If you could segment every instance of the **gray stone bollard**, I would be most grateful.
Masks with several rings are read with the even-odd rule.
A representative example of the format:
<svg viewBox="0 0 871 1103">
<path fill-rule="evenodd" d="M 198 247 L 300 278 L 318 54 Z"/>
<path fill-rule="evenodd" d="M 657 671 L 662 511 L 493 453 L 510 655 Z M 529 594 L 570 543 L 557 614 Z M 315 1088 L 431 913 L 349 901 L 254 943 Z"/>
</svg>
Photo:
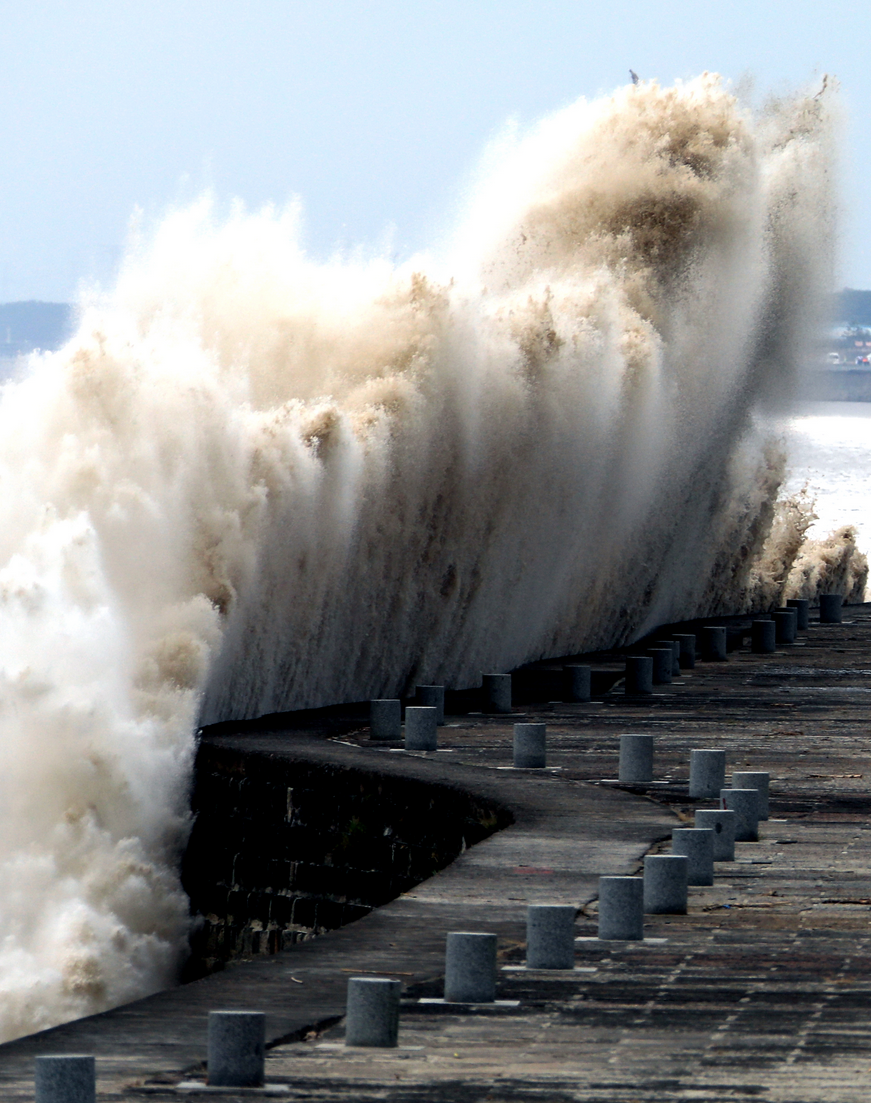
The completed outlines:
<svg viewBox="0 0 871 1103">
<path fill-rule="evenodd" d="M 791 617 L 793 622 L 794 636 L 797 635 L 798 627 L 798 609 L 787 604 L 774 611 L 774 612 L 787 614 Z"/>
<path fill-rule="evenodd" d="M 571 702 L 588 702 L 591 698 L 591 669 L 590 665 L 573 664 L 564 666 L 565 692 L 565 700 Z"/>
<path fill-rule="evenodd" d="M 759 793 L 757 789 L 747 789 L 725 788 L 721 792 L 721 802 L 723 807 L 736 812 L 735 841 L 758 841 L 758 825 Z"/>
<path fill-rule="evenodd" d="M 643 940 L 643 881 L 640 877 L 617 876 L 599 877 L 598 939 L 603 940 Z"/>
<path fill-rule="evenodd" d="M 690 798 L 718 798 L 721 790 L 725 785 L 726 751 L 722 749 L 692 749 L 690 753 L 689 794 Z"/>
<path fill-rule="evenodd" d="M 36 1103 L 95 1103 L 96 1089 L 95 1058 L 90 1055 L 46 1055 L 36 1057 L 34 1081 Z"/>
<path fill-rule="evenodd" d="M 733 772 L 731 780 L 732 788 L 737 789 L 756 789 L 759 795 L 758 808 L 758 817 L 761 822 L 769 819 L 769 795 L 770 773 L 765 771 L 743 771 Z"/>
<path fill-rule="evenodd" d="M 625 691 L 627 695 L 634 695 L 651 694 L 653 690 L 653 659 L 649 656 L 626 656 Z"/>
<path fill-rule="evenodd" d="M 774 612 L 771 616 L 775 626 L 776 639 L 777 645 L 788 646 L 795 642 L 797 623 L 797 612 L 792 609 L 782 609 Z"/>
<path fill-rule="evenodd" d="M 572 969 L 574 965 L 574 926 L 576 911 L 574 905 L 529 905 L 527 912 L 527 947 L 526 964 L 529 969 Z"/>
<path fill-rule="evenodd" d="M 677 639 L 667 639 L 655 642 L 655 647 L 671 648 L 673 653 L 672 670 L 672 676 L 680 676 L 680 644 Z"/>
<path fill-rule="evenodd" d="M 652 676 L 653 685 L 671 684 L 672 680 L 673 662 L 673 649 L 669 647 L 648 648 L 647 653 L 653 661 Z"/>
<path fill-rule="evenodd" d="M 696 653 L 696 638 L 695 634 L 683 633 L 673 635 L 674 640 L 679 643 L 679 658 L 681 669 L 693 669 L 695 665 Z"/>
<path fill-rule="evenodd" d="M 437 725 L 445 725 L 445 686 L 427 685 L 417 685 L 416 690 L 416 699 L 420 706 L 437 708 Z"/>
<path fill-rule="evenodd" d="M 759 654 L 769 654 L 774 653 L 776 646 L 776 628 L 774 620 L 758 618 L 753 620 L 751 628 L 751 652 Z"/>
<path fill-rule="evenodd" d="M 527 769 L 534 768 L 543 769 L 546 765 L 546 723 L 516 723 L 514 727 L 513 742 L 513 767 Z"/>
<path fill-rule="evenodd" d="M 843 599 L 841 594 L 821 594 L 819 598 L 819 619 L 821 624 L 834 624 L 842 622 L 842 607 Z"/>
<path fill-rule="evenodd" d="M 486 1003 L 495 1001 L 497 935 L 492 933 L 452 932 L 447 935 L 444 998 L 447 1002 Z"/>
<path fill-rule="evenodd" d="M 483 674 L 482 679 L 482 711 L 493 713 L 510 713 L 512 706 L 511 674 Z"/>
<path fill-rule="evenodd" d="M 370 701 L 370 739 L 397 740 L 401 739 L 401 702 L 397 699 L 375 699 Z"/>
<path fill-rule="evenodd" d="M 804 598 L 789 599 L 785 602 L 787 607 L 796 609 L 797 615 L 797 631 L 804 631 L 808 629 L 809 625 L 809 609 L 810 603 L 808 599 Z"/>
<path fill-rule="evenodd" d="M 351 977 L 347 986 L 345 1046 L 397 1048 L 400 1010 L 401 981 L 387 978 Z"/>
<path fill-rule="evenodd" d="M 436 707 L 410 706 L 406 708 L 405 725 L 405 750 L 435 751 L 437 747 L 437 711 Z"/>
<path fill-rule="evenodd" d="M 651 781 L 653 777 L 653 761 L 654 749 L 653 736 L 644 734 L 626 734 L 620 736 L 618 776 L 619 781 L 626 784 L 643 783 Z"/>
<path fill-rule="evenodd" d="M 688 861 L 687 878 L 688 885 L 697 886 L 709 886 L 714 884 L 714 831 L 703 828 L 679 828 L 672 831 L 672 853 L 686 857 Z"/>
<path fill-rule="evenodd" d="M 727 661 L 727 631 L 725 626 L 704 626 L 701 631 L 702 657 L 703 661 Z"/>
<path fill-rule="evenodd" d="M 695 814 L 695 827 L 712 830 L 713 839 L 713 861 L 735 861 L 735 834 L 737 817 L 735 811 L 724 809 L 696 809 Z"/>
<path fill-rule="evenodd" d="M 645 914 L 685 914 L 687 910 L 688 890 L 688 859 L 685 855 L 670 854 L 668 855 L 649 855 L 644 858 L 643 890 L 644 910 Z"/>
<path fill-rule="evenodd" d="M 261 1087 L 264 1082 L 265 1037 L 265 1014 L 261 1012 L 235 1011 L 211 1011 L 208 1018 L 207 1082 L 210 1087 Z"/>
</svg>

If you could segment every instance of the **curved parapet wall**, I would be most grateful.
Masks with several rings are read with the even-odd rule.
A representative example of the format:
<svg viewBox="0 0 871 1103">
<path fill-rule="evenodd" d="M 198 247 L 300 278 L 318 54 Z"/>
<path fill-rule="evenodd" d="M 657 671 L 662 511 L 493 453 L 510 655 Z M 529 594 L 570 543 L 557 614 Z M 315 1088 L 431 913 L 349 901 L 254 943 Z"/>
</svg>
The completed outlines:
<svg viewBox="0 0 871 1103">
<path fill-rule="evenodd" d="M 283 950 L 296 943 L 353 921 L 443 869 L 467 848 L 514 821 L 510 811 L 498 802 L 448 784 L 377 772 L 331 759 L 329 743 L 288 735 L 287 752 L 280 757 L 252 738 L 239 742 L 203 740 L 198 751 L 193 807 L 196 818 L 182 870 L 195 921 L 186 976 L 191 980 L 221 967 L 226 960 Z"/>
</svg>

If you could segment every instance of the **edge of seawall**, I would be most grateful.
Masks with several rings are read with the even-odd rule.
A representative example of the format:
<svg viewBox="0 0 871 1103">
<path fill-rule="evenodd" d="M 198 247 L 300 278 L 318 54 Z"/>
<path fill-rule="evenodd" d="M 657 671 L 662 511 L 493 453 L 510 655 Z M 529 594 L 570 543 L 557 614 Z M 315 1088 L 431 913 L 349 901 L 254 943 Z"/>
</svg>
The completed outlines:
<svg viewBox="0 0 871 1103">
<path fill-rule="evenodd" d="M 499 808 L 515 822 L 464 852 L 443 871 L 357 921 L 274 954 L 230 963 L 224 970 L 126 1005 L 0 1045 L 0 1084 L 20 1086 L 32 1080 L 32 1061 L 39 1053 L 91 1052 L 97 1055 L 102 1073 L 140 1080 L 200 1069 L 205 1054 L 208 1010 L 255 1009 L 266 1011 L 268 1046 L 300 1037 L 343 1016 L 348 976 L 359 972 L 399 976 L 409 992 L 434 983 L 443 972 L 445 937 L 451 929 L 486 929 L 496 932 L 505 947 L 524 941 L 526 903 L 531 891 L 581 907 L 596 895 L 603 840 L 607 840 L 610 873 L 632 872 L 651 844 L 668 833 L 676 821 L 672 813 L 638 796 L 562 778 L 559 774 L 485 769 L 445 760 L 447 756 L 377 755 L 377 761 L 358 748 L 300 733 L 261 733 L 246 735 L 219 734 L 207 740 L 219 757 L 236 758 L 277 773 L 290 765 L 366 772 L 370 777 L 423 785 L 440 798 L 451 792 L 487 807 Z M 525 863 L 532 853 L 537 867 L 558 872 L 557 883 L 536 876 Z"/>
</svg>

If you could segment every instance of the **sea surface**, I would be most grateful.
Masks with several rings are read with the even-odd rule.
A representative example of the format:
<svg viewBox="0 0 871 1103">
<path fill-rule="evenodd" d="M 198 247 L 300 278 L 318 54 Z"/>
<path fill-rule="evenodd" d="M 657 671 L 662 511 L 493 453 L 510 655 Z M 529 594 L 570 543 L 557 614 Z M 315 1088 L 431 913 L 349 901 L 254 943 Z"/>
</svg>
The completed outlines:
<svg viewBox="0 0 871 1103">
<path fill-rule="evenodd" d="M 815 502 L 814 510 L 818 517 L 809 534 L 819 538 L 846 524 L 856 526 L 860 550 L 871 555 L 871 403 L 855 402 L 814 402 L 803 404 L 787 425 L 787 443 L 790 465 L 785 491 L 793 493 L 805 486 Z"/>
</svg>

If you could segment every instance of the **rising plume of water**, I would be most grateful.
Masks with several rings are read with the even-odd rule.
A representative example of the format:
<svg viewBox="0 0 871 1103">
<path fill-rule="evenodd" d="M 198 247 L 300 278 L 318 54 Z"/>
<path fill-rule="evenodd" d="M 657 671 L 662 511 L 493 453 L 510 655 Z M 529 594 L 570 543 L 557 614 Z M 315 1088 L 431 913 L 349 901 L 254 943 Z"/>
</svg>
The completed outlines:
<svg viewBox="0 0 871 1103">
<path fill-rule="evenodd" d="M 829 125 L 823 100 L 802 97 L 752 118 L 711 75 L 671 89 L 643 83 L 596 103 L 579 102 L 493 152 L 455 242 L 441 257 L 396 268 L 381 259 L 312 264 L 299 250 L 295 210 L 215 218 L 208 201 L 168 217 L 147 242 L 134 247 L 112 295 L 84 309 L 80 333 L 61 353 L 36 359 L 0 401 L 0 1032 L 8 1037 L 115 1004 L 171 983 L 183 952 L 188 914 L 177 876 L 196 723 L 398 693 L 418 681 L 474 685 L 482 671 L 628 640 L 654 624 L 747 599 L 772 523 L 780 470 L 767 438 L 766 413 L 784 398 L 830 268 Z"/>
</svg>

